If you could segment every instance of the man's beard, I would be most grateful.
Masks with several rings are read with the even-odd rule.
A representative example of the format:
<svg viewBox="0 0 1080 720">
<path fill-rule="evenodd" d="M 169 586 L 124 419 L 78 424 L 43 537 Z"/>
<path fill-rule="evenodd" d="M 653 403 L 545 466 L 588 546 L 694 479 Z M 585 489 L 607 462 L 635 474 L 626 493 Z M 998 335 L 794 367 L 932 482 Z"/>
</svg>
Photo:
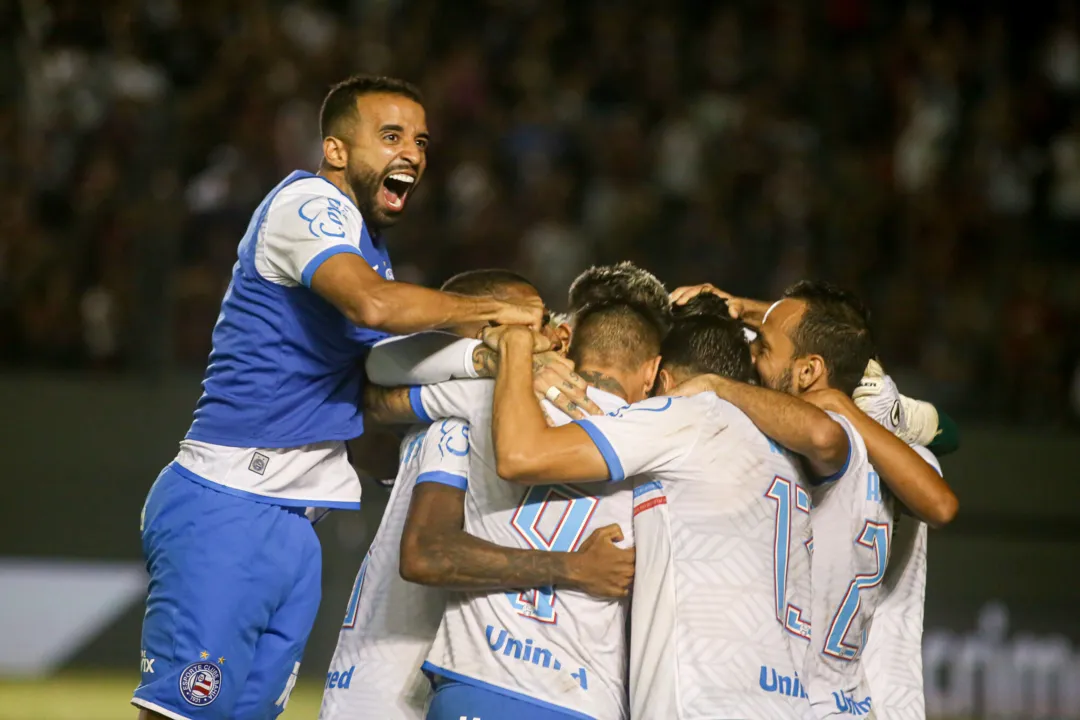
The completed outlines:
<svg viewBox="0 0 1080 720">
<path fill-rule="evenodd" d="M 791 367 L 786 367 L 781 373 L 776 384 L 771 388 L 773 389 L 790 394 L 795 395 L 797 394 L 793 385 L 793 372 Z"/>
<path fill-rule="evenodd" d="M 377 215 L 376 202 L 377 194 L 381 189 L 381 176 L 374 168 L 360 161 L 355 168 L 351 164 L 346 167 L 346 180 L 356 199 L 357 205 L 360 210 L 365 224 L 374 229 L 379 229 L 387 224 L 386 219 Z"/>
</svg>

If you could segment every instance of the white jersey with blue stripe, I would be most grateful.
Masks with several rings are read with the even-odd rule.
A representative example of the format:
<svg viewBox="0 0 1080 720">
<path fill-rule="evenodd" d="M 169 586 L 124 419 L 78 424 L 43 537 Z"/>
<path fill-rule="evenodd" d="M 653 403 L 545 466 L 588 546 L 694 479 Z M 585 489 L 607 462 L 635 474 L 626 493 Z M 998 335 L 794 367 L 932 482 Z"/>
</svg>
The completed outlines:
<svg viewBox="0 0 1080 720">
<path fill-rule="evenodd" d="M 320 720 L 351 720 L 355 718 L 379 718 L 383 720 L 422 720 L 430 693 L 430 684 L 419 670 L 433 642 L 446 607 L 447 591 L 406 582 L 399 576 L 400 544 L 414 486 L 419 482 L 434 481 L 466 487 L 468 474 L 468 426 L 459 420 L 447 420 L 411 431 L 402 444 L 401 463 L 385 513 L 354 583 L 325 685 Z"/>
<path fill-rule="evenodd" d="M 927 555 L 927 525 L 913 516 L 896 513 L 890 555 L 882 584 L 884 596 L 877 608 L 864 654 L 864 662 L 877 716 L 889 720 L 926 720 L 922 647 Z M 933 453 L 919 445 L 911 447 L 941 475 L 940 465 Z"/>
<path fill-rule="evenodd" d="M 394 278 L 384 245 L 369 233 L 357 207 L 332 182 L 309 173 L 294 172 L 270 192 L 256 210 L 238 249 L 238 259 L 213 332 L 213 346 L 193 423 L 172 466 L 185 477 L 221 491 L 287 506 L 358 509 L 361 485 L 347 458 L 344 442 L 363 433 L 361 407 L 362 375 L 356 367 L 368 348 L 387 334 L 353 325 L 340 312 L 310 289 L 311 278 L 324 261 L 342 252 L 360 256 L 386 279 Z"/>
<path fill-rule="evenodd" d="M 612 415 L 580 421 L 604 457 L 612 477 L 635 476 L 634 520 L 637 555 L 632 607 L 630 685 L 632 718 L 692 720 L 711 718 L 807 718 L 811 711 L 799 672 L 810 632 L 807 620 L 810 589 L 809 550 L 809 494 L 796 457 L 767 439 L 740 410 L 709 392 L 690 397 L 658 397 L 634 404 Z"/>
<path fill-rule="evenodd" d="M 626 681 L 626 602 L 594 598 L 577 591 L 546 587 L 514 592 L 462 593 L 451 599 L 424 669 L 432 675 L 481 687 L 565 714 L 569 717 L 620 720 L 627 718 Z M 633 543 L 631 489 L 625 482 L 525 487 L 507 482 L 496 475 L 491 429 L 492 380 L 463 380 L 415 389 L 414 407 L 430 417 L 459 416 L 469 419 L 471 430 L 471 459 L 465 510 L 465 529 L 473 535 L 506 547 L 553 551 L 574 551 L 595 529 L 615 522 L 622 528 L 625 546 Z M 612 411 L 626 403 L 617 397 L 591 387 L 588 394 L 602 409 Z M 545 410 L 554 422 L 565 425 L 570 419 L 545 401 Z"/>
<path fill-rule="evenodd" d="M 844 428 L 849 440 L 849 454 L 845 466 L 834 476 L 818 482 L 811 491 L 812 506 L 810 516 L 813 534 L 811 619 L 813 627 L 810 650 L 807 654 L 804 673 L 814 712 L 818 719 L 869 715 L 874 705 L 865 667 L 864 652 L 877 609 L 885 594 L 883 585 L 892 539 L 893 509 L 886 488 L 871 465 L 862 437 L 846 419 L 836 413 L 829 413 Z"/>
</svg>

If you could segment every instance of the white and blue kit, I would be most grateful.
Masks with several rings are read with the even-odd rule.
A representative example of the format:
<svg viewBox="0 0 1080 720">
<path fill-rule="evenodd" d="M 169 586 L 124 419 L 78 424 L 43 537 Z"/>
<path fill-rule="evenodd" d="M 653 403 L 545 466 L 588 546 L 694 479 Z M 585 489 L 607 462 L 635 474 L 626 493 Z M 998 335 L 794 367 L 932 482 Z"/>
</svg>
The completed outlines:
<svg viewBox="0 0 1080 720">
<path fill-rule="evenodd" d="M 626 601 L 596 598 L 576 590 L 548 587 L 520 591 L 455 593 L 450 600 L 423 669 L 439 682 L 427 716 L 429 720 L 458 720 L 462 716 L 473 718 L 624 720 L 628 717 L 626 694 Z M 597 528 L 616 523 L 624 531 L 623 546 L 633 544 L 632 491 L 626 482 L 522 487 L 502 480 L 496 472 L 491 427 L 493 380 L 459 380 L 413 389 L 413 408 L 420 418 L 462 417 L 470 421 L 470 468 L 465 500 L 464 530 L 473 535 L 505 547 L 553 551 L 574 551 Z M 621 398 L 590 387 L 587 393 L 603 409 L 612 411 L 626 404 Z M 565 424 L 571 419 L 544 400 L 544 409 L 555 424 Z"/>
<path fill-rule="evenodd" d="M 367 349 L 387 334 L 358 327 L 309 288 L 313 274 L 326 259 L 343 252 L 358 255 L 387 280 L 393 277 L 385 247 L 369 233 L 357 208 L 334 184 L 314 174 L 296 171 L 274 188 L 257 208 L 238 247 L 238 259 L 213 332 L 213 346 L 192 425 L 175 460 L 162 471 L 148 495 L 143 513 L 142 538 L 150 579 L 142 642 L 143 672 L 132 703 L 171 718 L 271 718 L 280 713 L 288 699 L 320 601 L 321 557 L 318 541 L 304 508 L 359 509 L 361 485 L 348 460 L 345 441 L 364 432 L 360 401 L 363 378 L 357 367 Z"/>
<path fill-rule="evenodd" d="M 436 635 L 448 599 L 446 589 L 409 583 L 400 577 L 400 545 L 415 485 L 429 481 L 465 487 L 468 479 L 469 451 L 468 424 L 454 418 L 410 431 L 402 443 L 401 462 L 383 518 L 359 572 L 347 606 L 342 627 L 327 677 L 319 720 L 350 720 L 354 718 L 379 718 L 383 720 L 422 720 L 432 688 L 420 669 Z"/>
</svg>

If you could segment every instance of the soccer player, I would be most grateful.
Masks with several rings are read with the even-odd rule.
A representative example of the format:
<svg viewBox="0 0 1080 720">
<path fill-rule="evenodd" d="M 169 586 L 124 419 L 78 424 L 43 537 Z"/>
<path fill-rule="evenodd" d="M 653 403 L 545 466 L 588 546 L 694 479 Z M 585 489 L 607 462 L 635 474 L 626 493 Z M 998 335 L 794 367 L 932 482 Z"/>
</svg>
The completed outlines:
<svg viewBox="0 0 1080 720">
<path fill-rule="evenodd" d="M 446 597 L 444 590 L 403 581 L 399 573 L 399 551 L 405 519 L 415 485 L 438 478 L 444 482 L 468 482 L 468 448 L 467 425 L 455 420 L 445 420 L 429 431 L 427 424 L 414 427 L 401 443 L 401 462 L 383 518 L 357 576 L 327 676 L 320 720 L 337 720 L 361 717 L 402 720 L 423 718 L 431 687 L 420 671 L 420 665 L 430 648 L 445 609 Z M 490 297 L 507 302 L 528 303 L 540 297 L 530 282 L 520 275 L 504 270 L 474 270 L 455 275 L 443 284 L 441 290 L 471 297 Z M 486 323 L 473 322 L 446 328 L 459 337 L 477 337 Z"/>
<path fill-rule="evenodd" d="M 851 438 L 852 455 L 844 473 L 818 481 L 812 494 L 813 558 L 812 644 L 805 665 L 805 680 L 817 717 L 868 713 L 874 704 L 863 661 L 863 649 L 877 608 L 885 596 L 883 584 L 892 539 L 894 504 L 881 486 L 883 477 L 899 499 L 915 513 L 931 522 L 947 522 L 955 512 L 955 498 L 937 473 L 916 452 L 854 408 L 851 398 L 873 353 L 866 312 L 853 296 L 828 284 L 801 282 L 786 291 L 782 300 L 770 306 L 738 298 L 733 304 L 743 318 L 761 318 L 755 345 L 755 364 L 765 385 L 823 404 L 845 426 Z M 755 405 L 730 393 L 746 394 L 722 381 L 713 389 L 743 409 L 769 434 L 767 408 Z M 679 290 L 676 302 L 689 295 Z M 874 447 L 873 464 L 867 447 Z"/>
<path fill-rule="evenodd" d="M 427 717 L 436 720 L 481 717 L 535 719 L 559 718 L 626 718 L 624 602 L 586 597 L 559 578 L 560 555 L 573 551 L 592 528 L 599 527 L 591 540 L 598 543 L 631 542 L 631 489 L 623 485 L 587 489 L 561 485 L 523 490 L 497 477 L 490 433 L 493 385 L 490 381 L 458 381 L 412 389 L 413 407 L 419 415 L 465 417 L 470 421 L 472 464 L 467 488 L 426 484 L 416 488 L 402 546 L 402 572 L 416 580 L 460 587 L 491 583 L 513 591 L 469 593 L 450 603 L 425 669 L 437 680 L 437 690 Z M 569 354 L 579 372 L 596 386 L 589 391 L 596 403 L 608 412 L 645 396 L 655 378 L 660 340 L 669 323 L 667 293 L 653 276 L 627 265 L 587 270 L 571 287 L 572 331 Z M 452 531 L 463 524 L 469 535 L 514 548 L 548 551 L 551 576 L 544 584 L 507 583 L 506 578 L 529 570 L 496 562 L 486 566 L 482 557 L 453 541 Z M 545 399 L 544 406 L 553 423 L 566 423 L 570 420 Z M 409 410 L 408 396 L 393 403 Z M 629 576 L 632 561 L 621 570 Z"/>
<path fill-rule="evenodd" d="M 213 332 L 213 346 L 193 423 L 174 461 L 163 470 L 149 493 L 143 510 L 142 537 L 150 581 L 142 638 L 143 678 L 132 699 L 143 718 L 270 718 L 282 712 L 289 697 L 320 600 L 321 556 L 318 542 L 304 508 L 359 508 L 360 486 L 346 456 L 345 441 L 364 432 L 358 404 L 363 379 L 356 367 L 368 347 L 387 333 L 404 333 L 475 321 L 539 325 L 543 308 L 538 301 L 518 303 L 457 295 L 394 282 L 383 231 L 399 219 L 426 166 L 428 133 L 419 94 L 411 84 L 387 78 L 356 77 L 332 87 L 322 107 L 323 159 L 318 174 L 294 171 L 259 204 L 238 247 L 238 259 Z"/>
<path fill-rule="evenodd" d="M 869 635 L 864 653 L 865 672 L 874 698 L 875 713 L 890 720 L 925 720 L 924 680 L 922 666 L 922 644 L 926 573 L 927 523 L 938 527 L 950 521 L 957 511 L 957 500 L 942 480 L 931 484 L 927 492 L 939 498 L 921 518 L 902 512 L 895 513 L 891 552 L 882 584 L 884 596 L 875 612 L 873 630 Z M 812 401 L 820 406 L 834 409 L 852 420 L 864 435 L 871 460 L 888 486 L 895 486 L 894 473 L 909 474 L 905 466 L 891 467 L 881 456 L 887 449 L 887 440 L 866 423 L 872 420 L 905 441 L 918 433 L 913 439 L 928 443 L 934 441 L 937 411 L 932 410 L 931 433 L 914 431 L 907 426 L 908 410 L 912 401 L 904 402 L 892 380 L 876 361 L 871 361 L 851 401 L 836 394 L 816 394 Z M 912 444 L 913 449 L 941 476 L 940 465 L 933 453 L 921 445 Z M 937 447 L 955 447 L 958 443 L 954 437 L 952 442 Z"/>
<path fill-rule="evenodd" d="M 804 454 L 818 473 L 834 473 L 845 462 L 848 440 L 840 425 L 819 409 L 787 395 L 738 383 L 754 378 L 751 356 L 740 325 L 725 315 L 697 311 L 678 319 L 663 344 L 658 396 L 626 407 L 608 416 L 593 417 L 565 427 L 548 428 L 528 392 L 528 335 L 509 329 L 500 342 L 502 356 L 495 394 L 494 440 L 500 476 L 517 483 L 616 481 L 634 475 L 634 528 L 637 550 L 631 631 L 631 705 L 633 717 L 664 718 L 806 717 L 811 711 L 799 671 L 808 640 L 809 564 L 809 492 L 795 455 L 772 442 L 741 412 L 709 391 L 683 398 L 664 395 L 691 377 L 706 372 L 722 374 L 752 393 L 768 396 L 780 421 L 798 429 L 787 440 Z"/>
</svg>

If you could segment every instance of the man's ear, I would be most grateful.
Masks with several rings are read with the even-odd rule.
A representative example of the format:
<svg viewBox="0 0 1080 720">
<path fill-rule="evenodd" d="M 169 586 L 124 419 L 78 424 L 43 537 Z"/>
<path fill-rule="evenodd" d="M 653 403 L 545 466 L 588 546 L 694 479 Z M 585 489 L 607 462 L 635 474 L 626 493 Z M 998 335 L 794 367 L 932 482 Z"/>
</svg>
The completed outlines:
<svg viewBox="0 0 1080 720">
<path fill-rule="evenodd" d="M 641 391 L 642 397 L 649 397 L 656 381 L 661 361 L 661 356 L 657 356 L 647 361 L 642 367 L 642 386 Z"/>
<path fill-rule="evenodd" d="M 820 355 L 812 354 L 796 361 L 796 373 L 795 380 L 799 393 L 808 391 L 824 378 L 823 382 L 824 386 L 828 387 L 828 375 L 824 360 Z"/>
<path fill-rule="evenodd" d="M 342 170 L 348 165 L 348 147 L 345 142 L 338 138 L 330 136 L 323 139 L 323 148 L 324 162 L 334 170 Z"/>
<path fill-rule="evenodd" d="M 555 351 L 564 356 L 568 353 L 572 336 L 572 330 L 569 324 L 565 323 L 561 323 L 556 327 L 554 332 L 556 341 L 558 342 L 558 346 L 553 348 Z"/>
<path fill-rule="evenodd" d="M 659 370 L 653 390 L 653 395 L 666 395 L 673 388 L 677 385 L 674 376 L 665 368 Z"/>
</svg>

